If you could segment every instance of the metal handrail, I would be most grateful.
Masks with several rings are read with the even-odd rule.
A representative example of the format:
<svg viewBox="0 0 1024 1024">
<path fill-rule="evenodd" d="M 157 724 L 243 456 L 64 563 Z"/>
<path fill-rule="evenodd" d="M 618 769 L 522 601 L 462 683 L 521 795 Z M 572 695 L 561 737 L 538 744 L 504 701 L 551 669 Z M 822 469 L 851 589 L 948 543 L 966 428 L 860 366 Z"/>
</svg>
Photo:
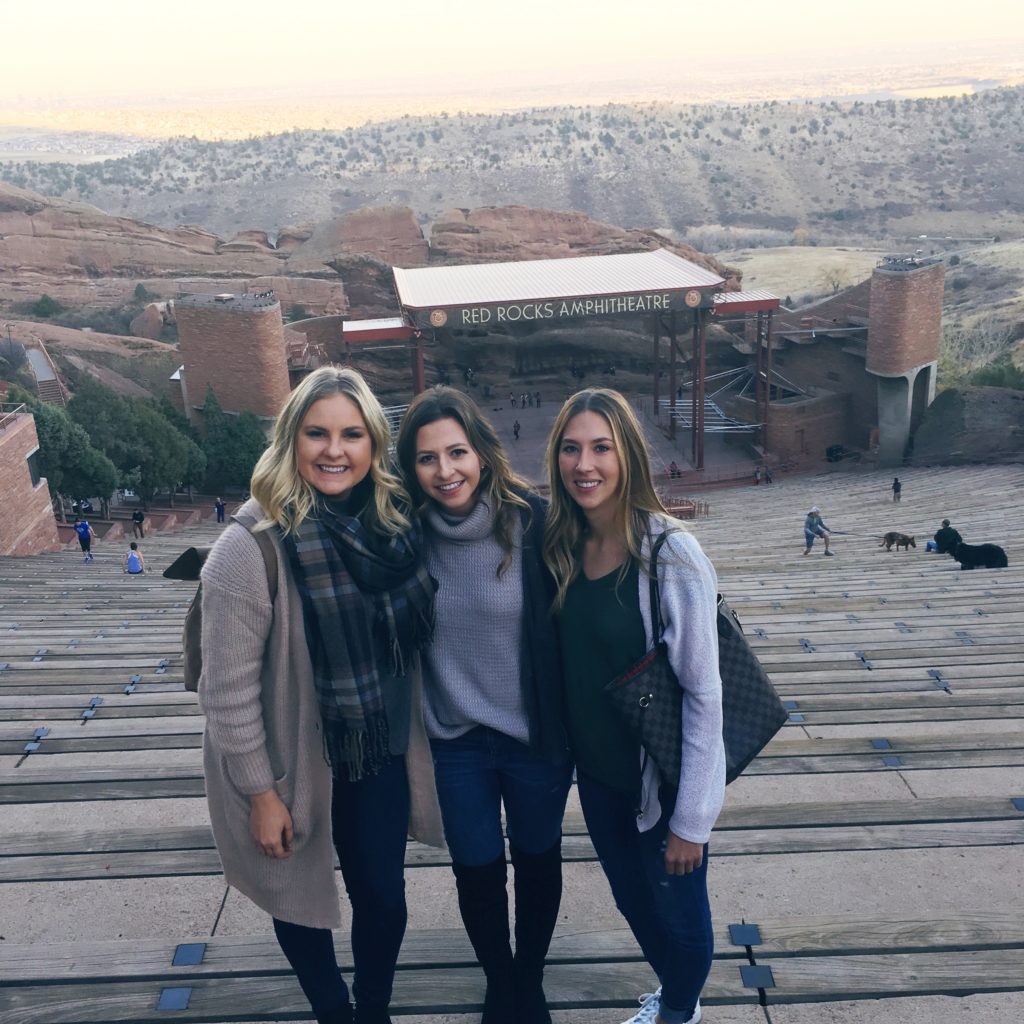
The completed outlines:
<svg viewBox="0 0 1024 1024">
<path fill-rule="evenodd" d="M 0 403 L 0 430 L 5 430 L 9 423 L 14 421 L 18 416 L 26 414 L 27 409 L 24 403 Z"/>
</svg>

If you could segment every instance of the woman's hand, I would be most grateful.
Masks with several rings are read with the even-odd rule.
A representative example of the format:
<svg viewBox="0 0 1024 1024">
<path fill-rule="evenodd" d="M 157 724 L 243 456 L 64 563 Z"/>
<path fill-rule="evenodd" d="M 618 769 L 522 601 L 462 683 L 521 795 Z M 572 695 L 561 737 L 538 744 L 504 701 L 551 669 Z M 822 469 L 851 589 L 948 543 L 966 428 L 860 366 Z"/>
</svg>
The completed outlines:
<svg viewBox="0 0 1024 1024">
<path fill-rule="evenodd" d="M 264 855 L 277 859 L 284 859 L 290 856 L 293 836 L 293 826 L 291 816 L 287 808 L 273 788 L 264 792 L 250 796 L 251 809 L 249 823 L 250 833 L 257 847 Z"/>
<path fill-rule="evenodd" d="M 667 875 L 685 875 L 691 873 L 701 866 L 703 858 L 703 846 L 680 838 L 669 829 L 665 853 L 665 867 Z"/>
</svg>

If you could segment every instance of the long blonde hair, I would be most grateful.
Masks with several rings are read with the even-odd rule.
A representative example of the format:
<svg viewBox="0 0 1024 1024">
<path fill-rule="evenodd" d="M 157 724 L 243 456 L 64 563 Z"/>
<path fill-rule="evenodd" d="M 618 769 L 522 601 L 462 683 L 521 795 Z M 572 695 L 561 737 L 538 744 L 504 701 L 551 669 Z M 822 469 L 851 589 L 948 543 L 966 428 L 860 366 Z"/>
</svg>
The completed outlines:
<svg viewBox="0 0 1024 1024">
<path fill-rule="evenodd" d="M 494 515 L 494 536 L 505 552 L 498 569 L 498 577 L 502 575 L 511 563 L 516 522 L 520 509 L 530 509 L 523 495 L 531 489 L 529 483 L 514 472 L 494 427 L 471 398 L 452 387 L 438 386 L 417 396 L 410 405 L 399 428 L 396 445 L 397 461 L 404 485 L 412 497 L 416 510 L 421 514 L 427 509 L 429 500 L 419 485 L 416 473 L 417 438 L 420 428 L 443 419 L 451 419 L 461 426 L 471 447 L 480 460 L 481 468 L 479 491 Z"/>
<path fill-rule="evenodd" d="M 287 533 L 296 533 L 304 520 L 315 507 L 318 492 L 298 474 L 295 451 L 300 427 L 311 406 L 321 399 L 340 394 L 352 401 L 363 417 L 371 442 L 371 462 L 369 476 L 373 494 L 367 502 L 363 518 L 367 526 L 385 535 L 395 535 L 408 529 L 410 524 L 400 507 L 408 504 L 408 498 L 399 480 L 389 468 L 390 428 L 382 408 L 360 374 L 349 368 L 330 366 L 318 369 L 305 378 L 290 394 L 276 421 L 272 441 L 255 466 L 250 487 L 253 497 L 260 503 L 269 522 L 277 524 Z"/>
<path fill-rule="evenodd" d="M 545 458 L 550 486 L 550 505 L 546 519 L 543 548 L 544 559 L 557 584 L 555 609 L 562 607 L 569 587 L 580 571 L 581 549 L 588 525 L 582 510 L 566 489 L 559 470 L 559 454 L 566 429 L 573 417 L 588 411 L 601 415 L 608 423 L 619 464 L 620 476 L 617 490 L 616 531 L 622 538 L 629 556 L 622 570 L 622 578 L 632 563 L 642 565 L 642 546 L 651 515 L 669 515 L 654 488 L 651 474 L 649 450 L 641 427 L 629 404 L 619 392 L 603 388 L 588 388 L 577 393 L 566 401 L 556 419 L 549 437 Z"/>
</svg>

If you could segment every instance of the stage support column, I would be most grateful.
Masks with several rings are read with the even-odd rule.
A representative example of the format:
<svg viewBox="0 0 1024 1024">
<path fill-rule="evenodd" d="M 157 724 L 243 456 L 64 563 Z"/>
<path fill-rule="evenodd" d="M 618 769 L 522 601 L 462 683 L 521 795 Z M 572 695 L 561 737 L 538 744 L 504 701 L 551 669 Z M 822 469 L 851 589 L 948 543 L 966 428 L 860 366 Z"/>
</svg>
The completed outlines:
<svg viewBox="0 0 1024 1024">
<path fill-rule="evenodd" d="M 764 332 L 764 315 L 761 311 L 756 316 L 756 329 L 755 333 L 756 353 L 756 364 L 755 413 L 759 427 L 758 441 L 763 450 L 765 443 L 766 409 L 766 395 L 768 384 L 767 371 L 765 363 Z"/>
<path fill-rule="evenodd" d="M 773 314 L 770 309 L 765 316 L 765 404 L 762 437 L 762 448 L 767 456 L 769 442 L 769 429 L 772 379 L 772 322 Z"/>
<path fill-rule="evenodd" d="M 414 337 L 414 345 L 411 351 L 413 386 L 414 396 L 426 390 L 425 367 L 425 355 L 422 334 L 418 331 Z"/>
<path fill-rule="evenodd" d="M 700 336 L 699 323 L 700 315 L 698 310 L 694 310 L 693 317 L 692 340 L 691 378 L 691 462 L 695 468 L 701 468 L 698 462 L 698 380 L 700 376 L 699 369 L 699 340 Z"/>
<path fill-rule="evenodd" d="M 653 368 L 653 382 L 652 386 L 653 406 L 653 416 L 656 422 L 660 417 L 660 396 L 659 392 L 660 382 L 660 323 L 656 315 L 652 318 L 653 328 L 653 348 L 652 352 Z"/>
<path fill-rule="evenodd" d="M 676 411 L 677 393 L 676 354 L 676 312 L 672 310 L 670 314 L 669 331 L 670 344 L 669 349 L 669 436 L 672 441 L 676 439 Z"/>
<path fill-rule="evenodd" d="M 699 422 L 697 430 L 697 448 L 695 468 L 701 471 L 704 467 L 705 389 L 706 365 L 706 334 L 707 312 L 703 310 L 697 310 L 699 359 L 695 371 L 695 394 L 697 394 L 696 411 Z"/>
</svg>

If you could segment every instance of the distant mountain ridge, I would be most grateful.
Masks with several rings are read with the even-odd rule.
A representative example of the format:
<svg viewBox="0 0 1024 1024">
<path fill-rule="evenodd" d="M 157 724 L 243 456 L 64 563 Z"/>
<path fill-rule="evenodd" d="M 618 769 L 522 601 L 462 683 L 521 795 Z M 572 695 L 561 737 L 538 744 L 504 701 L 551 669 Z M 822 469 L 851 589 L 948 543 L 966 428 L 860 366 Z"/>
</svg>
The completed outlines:
<svg viewBox="0 0 1024 1024">
<path fill-rule="evenodd" d="M 934 232 L 1020 235 L 1024 228 L 1024 86 L 956 98 L 733 106 L 620 105 L 552 108 L 505 114 L 405 118 L 338 132 L 302 131 L 226 143 L 180 138 L 132 155 L 96 164 L 0 163 L 0 179 L 46 194 L 87 201 L 107 211 L 166 226 L 195 222 L 224 237 L 257 226 L 273 236 L 282 226 L 324 221 L 363 206 L 408 205 L 427 223 L 450 208 L 518 204 L 555 210 L 577 210 L 608 223 L 679 231 L 707 225 L 874 236 L 913 233 L 925 219 Z"/>
</svg>

